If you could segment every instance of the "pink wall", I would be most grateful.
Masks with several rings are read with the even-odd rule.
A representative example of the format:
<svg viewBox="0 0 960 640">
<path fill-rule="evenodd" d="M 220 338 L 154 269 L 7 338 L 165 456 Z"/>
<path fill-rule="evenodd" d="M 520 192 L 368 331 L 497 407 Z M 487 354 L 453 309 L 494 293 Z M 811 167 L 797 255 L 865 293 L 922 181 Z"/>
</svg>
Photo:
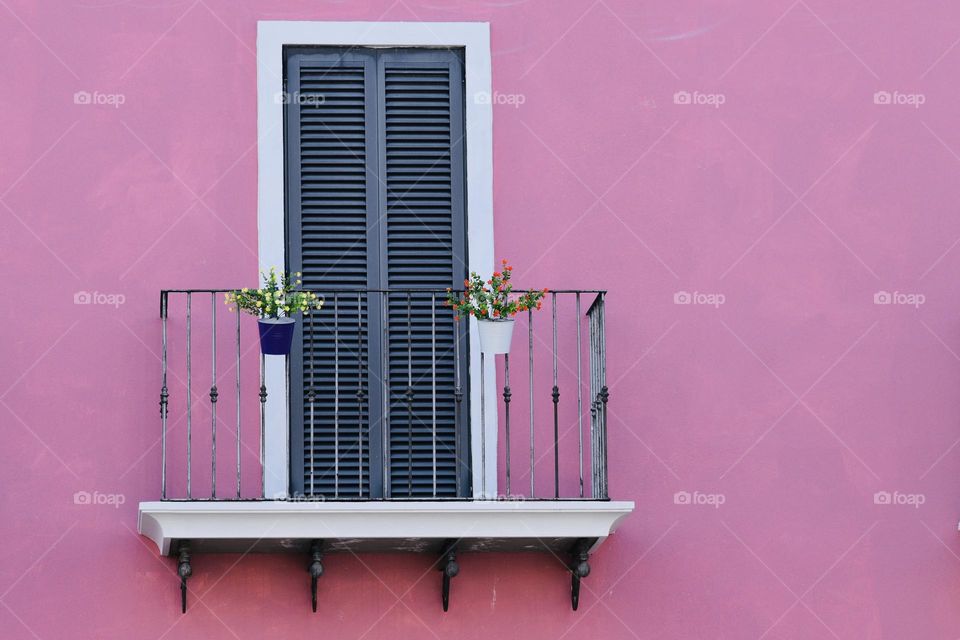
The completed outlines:
<svg viewBox="0 0 960 640">
<path fill-rule="evenodd" d="M 4 638 L 261 638 L 326 633 L 331 637 L 947 638 L 960 631 L 960 450 L 954 448 L 960 435 L 960 287 L 950 275 L 960 264 L 960 129 L 957 125 L 960 7 L 876 1 L 466 2 L 368 0 L 363 2 L 123 2 L 6 0 L 0 3 L 0 261 L 7 286 L 2 304 L 0 499 L 0 626 Z M 492 22 L 495 89 L 519 102 L 495 107 L 496 252 L 515 261 L 521 283 L 610 288 L 611 482 L 614 497 L 636 500 L 639 509 L 597 556 L 578 613 L 569 610 L 568 579 L 551 555 L 463 556 L 449 614 L 440 612 L 437 576 L 426 557 L 329 557 L 318 614 L 310 614 L 303 557 L 197 557 L 192 585 L 198 593 L 187 616 L 179 615 L 173 563 L 135 533 L 137 501 L 158 497 L 158 289 L 173 286 L 231 286 L 254 275 L 256 239 L 255 29 L 257 19 L 482 20 Z M 73 305 L 75 292 L 122 293 L 122 306 Z M 123 495 L 120 507 L 73 504 L 77 490 Z M 723 495 L 720 508 L 673 503 L 677 491 Z M 76 90 L 123 96 L 120 106 L 73 104 Z M 873 303 L 877 291 L 923 294 L 921 306 Z M 722 306 L 673 303 L 680 291 L 723 294 Z M 884 491 L 923 505 L 874 504 L 874 493 Z M 723 105 L 675 104 L 677 91 Z M 877 90 L 916 104 L 874 104 Z"/>
</svg>

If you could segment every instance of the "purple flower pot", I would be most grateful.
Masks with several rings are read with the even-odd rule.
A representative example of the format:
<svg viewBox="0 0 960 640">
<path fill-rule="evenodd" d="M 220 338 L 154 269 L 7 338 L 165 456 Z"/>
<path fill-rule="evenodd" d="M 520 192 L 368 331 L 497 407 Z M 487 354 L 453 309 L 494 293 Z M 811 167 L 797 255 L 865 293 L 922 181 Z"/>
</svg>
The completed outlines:
<svg viewBox="0 0 960 640">
<path fill-rule="evenodd" d="M 262 318 L 258 320 L 261 349 L 262 353 L 268 355 L 286 355 L 290 353 L 295 326 L 295 318 L 283 317 L 285 318 Z"/>
</svg>

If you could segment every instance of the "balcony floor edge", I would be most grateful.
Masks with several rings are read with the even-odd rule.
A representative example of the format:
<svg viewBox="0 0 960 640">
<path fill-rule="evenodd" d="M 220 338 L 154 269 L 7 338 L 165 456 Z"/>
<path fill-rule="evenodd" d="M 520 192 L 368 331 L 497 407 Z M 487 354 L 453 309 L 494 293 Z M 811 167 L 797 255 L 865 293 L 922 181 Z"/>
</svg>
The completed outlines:
<svg viewBox="0 0 960 640">
<path fill-rule="evenodd" d="M 457 540 L 462 551 L 551 551 L 564 554 L 576 540 L 595 540 L 589 551 L 594 551 L 635 508 L 632 501 L 602 501 L 561 500 L 557 501 L 387 502 L 299 502 L 277 501 L 243 502 L 174 502 L 168 501 L 140 502 L 138 512 L 138 532 L 154 541 L 163 556 L 176 553 L 179 540 L 189 540 L 194 552 L 284 552 L 305 553 L 313 540 L 323 540 L 326 552 L 438 552 L 449 540 Z"/>
</svg>

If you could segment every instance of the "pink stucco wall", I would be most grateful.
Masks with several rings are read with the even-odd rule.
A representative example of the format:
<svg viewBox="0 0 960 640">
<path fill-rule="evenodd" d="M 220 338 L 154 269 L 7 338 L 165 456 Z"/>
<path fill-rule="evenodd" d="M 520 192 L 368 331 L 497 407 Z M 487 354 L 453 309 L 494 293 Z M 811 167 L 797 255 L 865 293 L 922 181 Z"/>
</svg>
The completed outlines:
<svg viewBox="0 0 960 640">
<path fill-rule="evenodd" d="M 960 129 L 957 125 L 960 9 L 948 3 L 807 0 L 638 2 L 375 0 L 361 2 L 229 1 L 126 2 L 2 0 L 0 6 L 0 260 L 3 276 L 0 388 L 0 539 L 0 634 L 5 638 L 199 638 L 328 637 L 949 638 L 960 633 L 960 448 L 960 286 L 952 276 L 960 265 Z M 310 614 L 302 556 L 202 556 L 195 559 L 194 598 L 188 616 L 179 615 L 173 562 L 136 534 L 136 502 L 158 497 L 158 289 L 173 286 L 233 286 L 256 269 L 255 36 L 257 19 L 490 21 L 495 85 L 505 102 L 495 108 L 496 252 L 515 261 L 521 283 L 610 288 L 611 484 L 614 497 L 637 501 L 637 511 L 596 556 L 579 612 L 571 613 L 564 570 L 551 555 L 463 556 L 449 614 L 440 612 L 436 574 L 422 556 L 329 557 L 318 614 Z M 74 305 L 79 290 L 123 295 L 123 305 Z M 77 490 L 123 496 L 120 506 L 74 504 Z M 675 304 L 678 292 L 720 294 L 723 305 Z M 111 104 L 74 104 L 77 90 L 115 96 Z M 720 507 L 674 503 L 681 490 L 719 503 Z M 900 293 L 891 304 L 874 304 L 881 291 Z"/>
</svg>

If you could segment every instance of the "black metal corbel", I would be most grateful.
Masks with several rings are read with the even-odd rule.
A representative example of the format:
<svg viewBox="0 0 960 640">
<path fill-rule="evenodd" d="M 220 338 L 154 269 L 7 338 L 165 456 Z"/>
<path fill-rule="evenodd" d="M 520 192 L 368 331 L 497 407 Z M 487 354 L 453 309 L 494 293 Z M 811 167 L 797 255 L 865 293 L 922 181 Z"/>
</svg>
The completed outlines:
<svg viewBox="0 0 960 640">
<path fill-rule="evenodd" d="M 192 574 L 192 568 L 190 562 L 190 544 L 189 540 L 184 540 L 179 543 L 178 572 L 181 582 L 180 586 L 181 596 L 181 612 L 186 613 L 187 593 L 187 580 Z"/>
<path fill-rule="evenodd" d="M 311 595 L 312 611 L 317 612 L 317 593 L 318 579 L 323 573 L 324 569 L 322 563 L 322 541 L 316 540 L 311 544 L 311 561 L 308 566 L 308 571 L 311 578 Z"/>
<path fill-rule="evenodd" d="M 456 543 L 447 543 L 444 547 L 441 557 L 441 562 L 438 568 L 443 573 L 442 580 L 442 604 L 444 612 L 448 611 L 449 605 L 450 579 L 459 574 L 459 566 L 456 560 Z"/>
<path fill-rule="evenodd" d="M 577 611 L 579 603 L 581 579 L 587 577 L 590 573 L 590 566 L 588 561 L 589 555 L 589 549 L 592 545 L 591 540 L 585 539 L 579 539 L 574 545 L 571 551 L 571 561 L 569 568 L 572 575 L 571 598 L 572 610 Z"/>
</svg>

